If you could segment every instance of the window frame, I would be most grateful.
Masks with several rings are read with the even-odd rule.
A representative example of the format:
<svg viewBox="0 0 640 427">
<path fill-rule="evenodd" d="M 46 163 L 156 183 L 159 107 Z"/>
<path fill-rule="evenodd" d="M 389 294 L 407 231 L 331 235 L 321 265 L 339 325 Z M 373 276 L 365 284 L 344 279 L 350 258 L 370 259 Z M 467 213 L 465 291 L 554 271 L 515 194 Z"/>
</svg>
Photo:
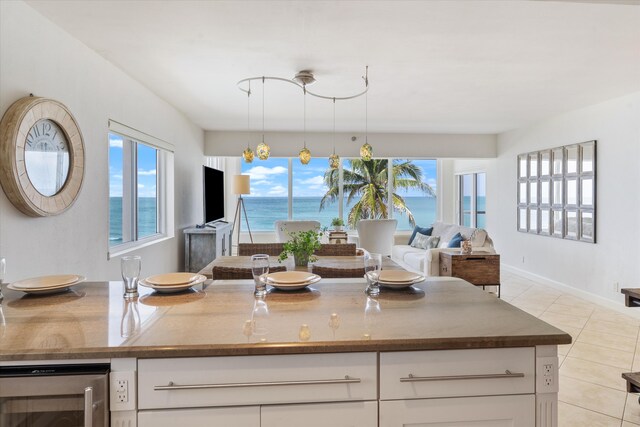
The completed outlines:
<svg viewBox="0 0 640 427">
<path fill-rule="evenodd" d="M 482 171 L 456 173 L 456 190 L 457 194 L 456 199 L 456 221 L 458 225 L 465 226 L 463 223 L 465 214 L 469 214 L 471 221 L 468 227 L 473 228 L 477 228 L 477 219 L 479 214 L 485 215 L 485 222 L 487 213 L 486 209 L 481 211 L 477 209 L 478 185 L 478 175 L 484 174 L 485 186 L 485 201 L 486 199 L 486 182 L 487 176 L 486 171 L 480 170 Z M 464 198 L 463 185 L 465 176 L 471 176 L 471 184 L 470 207 L 469 211 L 464 211 Z"/>
<path fill-rule="evenodd" d="M 122 222 L 122 243 L 111 245 L 107 242 L 107 255 L 109 259 L 174 237 L 173 216 L 173 207 L 174 203 L 173 190 L 174 185 L 173 162 L 174 145 L 117 122 L 110 120 L 107 138 L 112 134 L 119 136 L 123 139 L 122 171 L 123 175 L 122 208 L 123 213 Z M 156 233 L 138 238 L 138 143 L 156 150 Z M 108 232 L 110 237 L 111 214 L 110 209 L 107 218 Z M 111 164 L 110 150 L 108 150 L 107 162 L 108 170 Z M 111 184 L 111 175 L 108 179 L 109 189 Z M 110 188 L 108 194 L 109 199 L 111 195 Z"/>
<path fill-rule="evenodd" d="M 293 203 L 293 180 L 294 164 L 298 159 L 294 157 L 283 156 L 283 157 L 276 156 L 276 158 L 287 160 L 287 181 L 288 185 L 287 192 L 287 216 L 286 220 L 294 220 Z M 344 176 L 344 161 L 349 160 L 355 160 L 360 157 L 355 156 L 349 156 L 340 158 L 338 179 L 339 181 L 338 203 L 338 216 L 346 222 L 345 216 L 349 213 L 345 211 Z M 392 165 L 394 160 L 411 160 L 432 161 L 436 162 L 436 181 L 440 182 L 441 166 L 437 158 L 427 157 L 415 157 L 403 156 L 401 157 L 376 157 L 376 159 L 384 159 L 388 160 L 388 164 Z M 436 185 L 436 203 L 435 220 L 438 220 L 441 208 L 441 201 L 438 195 L 440 186 Z M 388 167 L 387 194 L 389 196 L 392 190 L 392 168 Z M 394 218 L 396 214 L 393 209 L 391 198 L 387 197 L 387 209 L 389 213 L 388 219 Z M 242 169 L 246 164 L 240 156 L 237 160 L 238 169 L 239 173 L 247 173 Z M 411 230 L 403 230 L 398 231 L 405 232 L 410 232 Z M 268 232 L 265 229 L 256 232 Z M 254 166 L 255 161 L 250 165 Z M 320 158 L 325 159 L 325 157 L 320 156 Z"/>
</svg>

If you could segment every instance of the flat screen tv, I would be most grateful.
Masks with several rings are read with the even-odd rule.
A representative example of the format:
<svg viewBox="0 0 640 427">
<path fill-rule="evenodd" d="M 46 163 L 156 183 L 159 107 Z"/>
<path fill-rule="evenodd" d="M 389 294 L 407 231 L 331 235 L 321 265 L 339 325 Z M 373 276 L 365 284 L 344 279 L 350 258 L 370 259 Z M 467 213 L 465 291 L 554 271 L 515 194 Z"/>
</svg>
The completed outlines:
<svg viewBox="0 0 640 427">
<path fill-rule="evenodd" d="M 204 223 L 206 224 L 225 218 L 224 172 L 216 169 L 205 166 L 203 166 L 203 196 L 204 218 Z"/>
</svg>

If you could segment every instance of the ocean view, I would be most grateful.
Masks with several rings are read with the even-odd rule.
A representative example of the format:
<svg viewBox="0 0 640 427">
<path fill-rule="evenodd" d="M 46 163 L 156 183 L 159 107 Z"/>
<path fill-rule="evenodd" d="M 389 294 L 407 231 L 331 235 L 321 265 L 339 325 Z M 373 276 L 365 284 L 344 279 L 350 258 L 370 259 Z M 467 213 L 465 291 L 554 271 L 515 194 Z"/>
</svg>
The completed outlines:
<svg viewBox="0 0 640 427">
<path fill-rule="evenodd" d="M 245 197 L 244 199 L 250 226 L 252 231 L 273 231 L 275 221 L 288 218 L 288 203 L 286 197 Z M 337 202 L 326 206 L 321 212 L 319 209 L 321 197 L 293 197 L 293 220 L 319 220 L 322 227 L 330 227 L 331 220 L 339 215 Z M 429 197 L 405 197 L 406 204 L 412 212 L 418 225 L 429 225 L 435 221 L 436 215 L 436 199 Z M 410 226 L 407 216 L 394 211 L 394 218 L 398 219 L 398 230 L 410 230 L 414 228 Z M 355 199 L 351 204 L 345 206 L 344 213 L 345 221 L 351 207 L 356 203 Z M 243 228 L 246 227 L 243 217 Z"/>
<path fill-rule="evenodd" d="M 157 233 L 157 203 L 155 197 L 138 197 L 138 238 L 152 235 Z M 109 205 L 110 213 L 110 229 L 109 242 L 110 246 L 123 243 L 122 236 L 122 197 L 110 197 Z"/>
</svg>

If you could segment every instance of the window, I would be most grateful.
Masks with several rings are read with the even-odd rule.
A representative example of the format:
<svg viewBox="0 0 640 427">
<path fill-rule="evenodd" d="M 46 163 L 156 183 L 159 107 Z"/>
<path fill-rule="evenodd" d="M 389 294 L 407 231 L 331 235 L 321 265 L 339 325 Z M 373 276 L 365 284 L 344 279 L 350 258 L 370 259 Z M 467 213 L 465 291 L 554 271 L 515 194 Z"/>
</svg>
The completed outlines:
<svg viewBox="0 0 640 427">
<path fill-rule="evenodd" d="M 275 221 L 289 218 L 288 198 L 289 180 L 289 160 L 285 158 L 277 158 L 272 157 L 263 161 L 255 160 L 250 164 L 242 162 L 241 172 L 251 176 L 250 183 L 251 194 L 243 198 L 247 217 L 251 231 L 273 231 Z"/>
<path fill-rule="evenodd" d="M 297 158 L 272 158 L 265 161 L 254 160 L 251 164 L 241 163 L 241 173 L 251 175 L 251 195 L 244 198 L 251 231 L 273 231 L 275 221 L 285 219 L 303 220 L 312 219 L 320 221 L 322 227 L 330 227 L 332 218 L 341 217 L 349 227 L 349 214 L 365 218 L 382 218 L 397 217 L 399 230 L 409 230 L 413 228 L 410 222 L 409 211 L 416 224 L 427 225 L 434 222 L 436 215 L 435 185 L 436 181 L 436 160 L 392 159 L 374 159 L 366 165 L 359 159 L 343 159 L 340 169 L 333 170 L 328 167 L 328 158 L 313 158 L 308 165 L 302 165 Z M 388 207 L 388 165 L 391 160 L 396 176 L 394 182 L 397 188 L 394 192 L 397 206 L 406 206 L 407 210 L 402 208 L 390 213 Z M 371 187 L 376 189 L 372 198 L 362 198 Z M 369 185 L 369 177 L 373 177 L 373 185 Z"/>
<path fill-rule="evenodd" d="M 160 239 L 174 236 L 168 223 L 167 206 L 174 201 L 167 190 L 172 185 L 167 178 L 172 175 L 172 145 L 115 122 L 109 122 L 109 240 L 110 255 L 120 254 Z"/>
<path fill-rule="evenodd" d="M 325 172 L 329 171 L 328 162 L 328 158 L 314 158 L 306 165 L 301 164 L 297 159 L 292 159 L 292 218 L 295 220 L 316 220 L 320 221 L 322 227 L 330 227 L 332 218 L 339 216 L 339 205 L 330 201 L 330 187 L 325 184 Z M 337 192 L 338 188 L 334 187 L 332 191 Z M 323 205 L 322 200 L 327 195 Z"/>
<path fill-rule="evenodd" d="M 458 224 L 469 227 L 480 228 L 486 227 L 486 173 L 471 173 L 469 174 L 462 174 L 457 176 L 458 198 Z"/>
</svg>

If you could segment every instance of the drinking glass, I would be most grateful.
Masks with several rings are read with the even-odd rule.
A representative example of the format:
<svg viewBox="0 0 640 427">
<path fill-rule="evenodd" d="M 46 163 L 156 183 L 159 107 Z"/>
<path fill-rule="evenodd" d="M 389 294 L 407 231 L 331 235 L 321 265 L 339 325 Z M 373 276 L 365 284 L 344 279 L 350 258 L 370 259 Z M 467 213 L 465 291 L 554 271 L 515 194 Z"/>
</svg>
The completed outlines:
<svg viewBox="0 0 640 427">
<path fill-rule="evenodd" d="M 141 269 L 141 256 L 124 256 L 121 260 L 121 271 L 124 284 L 124 298 L 134 298 L 138 296 L 138 282 Z"/>
<path fill-rule="evenodd" d="M 255 288 L 254 295 L 257 297 L 262 297 L 266 296 L 266 279 L 260 276 L 268 274 L 269 270 L 269 255 L 263 254 L 257 254 L 251 256 L 252 268 L 252 273 L 254 280 L 255 284 Z"/>
<path fill-rule="evenodd" d="M 370 253 L 368 257 L 367 256 L 364 262 L 365 264 L 365 272 L 367 283 L 366 293 L 371 296 L 375 296 L 379 295 L 380 291 L 379 286 L 379 276 L 381 268 L 382 260 L 382 255 L 377 253 Z"/>
<path fill-rule="evenodd" d="M 123 338 L 128 338 L 134 335 L 139 330 L 141 325 L 141 321 L 139 312 L 138 307 L 138 301 L 134 299 L 125 299 L 124 301 L 122 319 L 121 317 L 120 333 Z"/>
</svg>

